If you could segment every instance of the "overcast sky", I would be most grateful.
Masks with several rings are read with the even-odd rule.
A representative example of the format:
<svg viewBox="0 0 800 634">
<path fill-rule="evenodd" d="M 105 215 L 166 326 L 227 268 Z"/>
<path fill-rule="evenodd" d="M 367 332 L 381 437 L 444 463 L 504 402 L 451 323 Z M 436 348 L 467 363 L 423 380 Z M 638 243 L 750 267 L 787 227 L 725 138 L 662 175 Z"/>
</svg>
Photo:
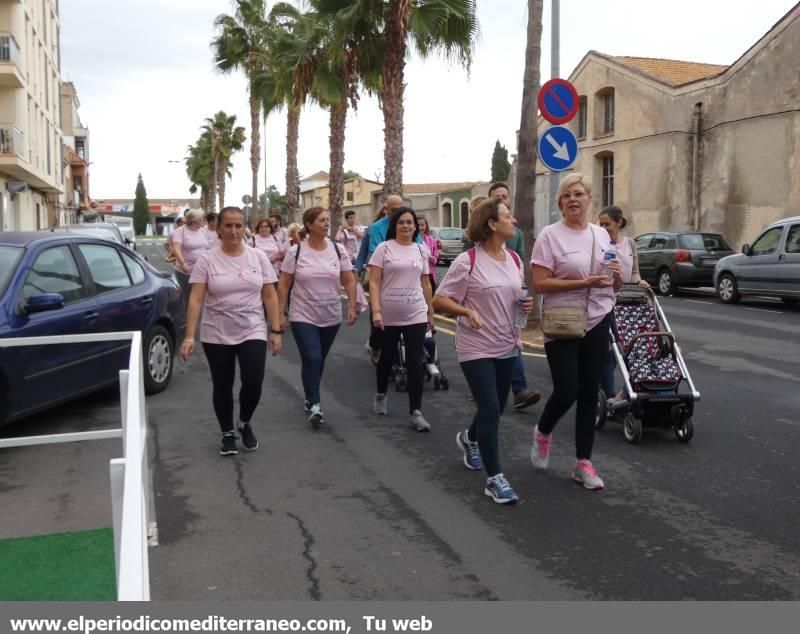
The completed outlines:
<svg viewBox="0 0 800 634">
<path fill-rule="evenodd" d="M 221 109 L 237 116 L 238 123 L 249 129 L 249 111 L 244 78 L 215 74 L 209 44 L 216 14 L 233 12 L 229 0 L 68 0 L 61 3 L 62 79 L 75 82 L 81 104 L 80 119 L 90 128 L 91 198 L 133 197 L 137 174 L 141 171 L 150 198 L 188 197 L 188 182 L 182 162 L 187 146 L 195 141 L 204 119 Z M 497 139 L 514 154 L 515 131 L 519 125 L 527 14 L 527 0 L 478 0 L 480 35 L 471 72 L 435 59 L 411 59 L 406 67 L 404 183 L 489 180 L 491 152 Z M 561 77 L 567 77 L 590 49 L 609 54 L 664 58 L 722 64 L 731 64 L 794 6 L 793 0 L 761 0 L 738 7 L 720 0 L 673 0 L 661 3 L 638 0 L 562 0 L 561 5 Z M 357 113 L 348 119 L 345 167 L 374 180 L 383 170 L 383 122 L 377 101 L 363 96 Z M 301 177 L 328 168 L 328 116 L 318 108 L 308 107 L 301 116 L 298 163 Z M 270 116 L 267 126 L 267 181 L 284 191 L 286 120 L 285 112 Z M 227 199 L 234 203 L 250 190 L 249 142 L 236 159 Z M 542 83 L 550 77 L 550 0 L 545 0 L 544 32 L 542 44 Z M 259 188 L 263 190 L 263 149 Z"/>
</svg>

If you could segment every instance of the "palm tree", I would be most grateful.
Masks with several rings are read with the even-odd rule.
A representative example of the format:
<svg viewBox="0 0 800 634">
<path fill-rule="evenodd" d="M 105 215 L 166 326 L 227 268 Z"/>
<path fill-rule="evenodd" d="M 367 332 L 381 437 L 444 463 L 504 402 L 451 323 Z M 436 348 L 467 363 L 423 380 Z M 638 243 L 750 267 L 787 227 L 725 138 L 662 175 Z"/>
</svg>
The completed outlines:
<svg viewBox="0 0 800 634">
<path fill-rule="evenodd" d="M 261 100 L 253 85 L 255 72 L 265 67 L 267 63 L 266 55 L 267 49 L 265 40 L 267 33 L 265 26 L 266 0 L 234 0 L 235 8 L 234 15 L 221 14 L 215 20 L 215 27 L 220 31 L 212 41 L 215 65 L 219 71 L 225 73 L 243 69 L 248 79 L 251 125 L 250 159 L 252 174 L 252 198 L 254 202 L 258 200 L 258 172 L 260 164 L 260 124 Z"/>
<path fill-rule="evenodd" d="M 384 194 L 402 194 L 404 95 L 404 71 L 409 40 L 421 56 L 425 57 L 436 51 L 469 67 L 477 31 L 477 22 L 475 0 L 314 0 L 314 6 L 321 15 L 336 18 L 345 32 L 359 33 L 366 23 L 368 32 L 363 36 L 381 39 L 385 48 L 383 58 L 382 80 L 379 93 L 384 119 Z"/>
<path fill-rule="evenodd" d="M 528 14 L 527 39 L 520 124 L 518 138 L 514 208 L 519 227 L 523 233 L 525 244 L 528 250 L 532 249 L 534 238 L 534 214 L 537 149 L 537 100 L 540 81 L 540 68 L 543 0 L 528 0 Z M 526 262 L 531 258 L 528 252 Z"/>
<path fill-rule="evenodd" d="M 185 160 L 186 172 L 191 184 L 189 192 L 194 195 L 199 189 L 200 193 L 201 208 L 209 212 L 209 184 L 212 176 L 211 153 L 211 148 L 209 139 L 201 135 L 195 144 L 188 146 Z"/>
<path fill-rule="evenodd" d="M 218 191 L 219 209 L 224 207 L 226 176 L 230 176 L 232 165 L 232 154 L 243 149 L 246 138 L 244 127 L 235 125 L 236 115 L 228 115 L 223 111 L 219 111 L 211 118 L 206 118 L 206 123 L 203 127 L 203 135 L 209 139 L 212 171 L 209 188 L 211 201 L 211 211 L 214 211 L 214 193 Z"/>
</svg>

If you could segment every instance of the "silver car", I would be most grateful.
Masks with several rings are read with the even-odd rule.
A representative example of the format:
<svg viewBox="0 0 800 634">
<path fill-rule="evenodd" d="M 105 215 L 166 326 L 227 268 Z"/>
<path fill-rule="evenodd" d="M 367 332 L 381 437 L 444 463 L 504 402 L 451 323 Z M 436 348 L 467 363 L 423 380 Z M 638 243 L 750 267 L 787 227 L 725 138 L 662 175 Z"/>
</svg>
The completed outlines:
<svg viewBox="0 0 800 634">
<path fill-rule="evenodd" d="M 441 243 L 439 255 L 439 263 L 448 264 L 454 260 L 463 250 L 463 243 L 464 229 L 453 227 L 430 227 L 430 233 Z"/>
<path fill-rule="evenodd" d="M 766 228 L 751 245 L 745 244 L 741 253 L 723 258 L 717 263 L 714 273 L 714 285 L 722 303 L 736 303 L 744 295 L 755 295 L 777 297 L 790 307 L 800 303 L 800 216 L 794 216 L 773 223 Z"/>
</svg>

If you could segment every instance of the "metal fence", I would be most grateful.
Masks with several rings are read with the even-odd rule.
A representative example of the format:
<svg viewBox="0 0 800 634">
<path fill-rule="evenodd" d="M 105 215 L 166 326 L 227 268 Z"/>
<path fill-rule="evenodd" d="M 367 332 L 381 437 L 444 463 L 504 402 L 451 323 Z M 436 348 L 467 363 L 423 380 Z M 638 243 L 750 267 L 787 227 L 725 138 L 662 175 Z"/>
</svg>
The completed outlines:
<svg viewBox="0 0 800 634">
<path fill-rule="evenodd" d="M 99 334 L 0 339 L 0 348 L 15 347 L 131 340 L 131 346 L 128 370 L 120 370 L 121 428 L 95 431 L 0 439 L 0 449 L 13 447 L 116 438 L 122 438 L 123 457 L 110 460 L 110 477 L 117 588 L 117 598 L 121 601 L 150 601 L 148 535 L 155 532 L 155 525 L 149 522 L 150 497 L 146 413 L 144 392 L 142 344 L 140 331 Z"/>
</svg>

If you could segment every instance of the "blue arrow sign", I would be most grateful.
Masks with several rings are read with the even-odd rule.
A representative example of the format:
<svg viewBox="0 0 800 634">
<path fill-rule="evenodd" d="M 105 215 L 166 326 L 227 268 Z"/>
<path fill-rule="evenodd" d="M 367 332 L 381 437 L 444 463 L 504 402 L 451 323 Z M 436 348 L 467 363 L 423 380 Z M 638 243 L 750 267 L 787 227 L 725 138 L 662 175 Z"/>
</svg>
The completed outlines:
<svg viewBox="0 0 800 634">
<path fill-rule="evenodd" d="M 551 171 L 562 171 L 570 168 L 576 159 L 578 152 L 578 145 L 576 137 L 568 128 L 560 126 L 554 126 L 545 130 L 539 140 L 538 151 L 540 161 Z"/>
</svg>

